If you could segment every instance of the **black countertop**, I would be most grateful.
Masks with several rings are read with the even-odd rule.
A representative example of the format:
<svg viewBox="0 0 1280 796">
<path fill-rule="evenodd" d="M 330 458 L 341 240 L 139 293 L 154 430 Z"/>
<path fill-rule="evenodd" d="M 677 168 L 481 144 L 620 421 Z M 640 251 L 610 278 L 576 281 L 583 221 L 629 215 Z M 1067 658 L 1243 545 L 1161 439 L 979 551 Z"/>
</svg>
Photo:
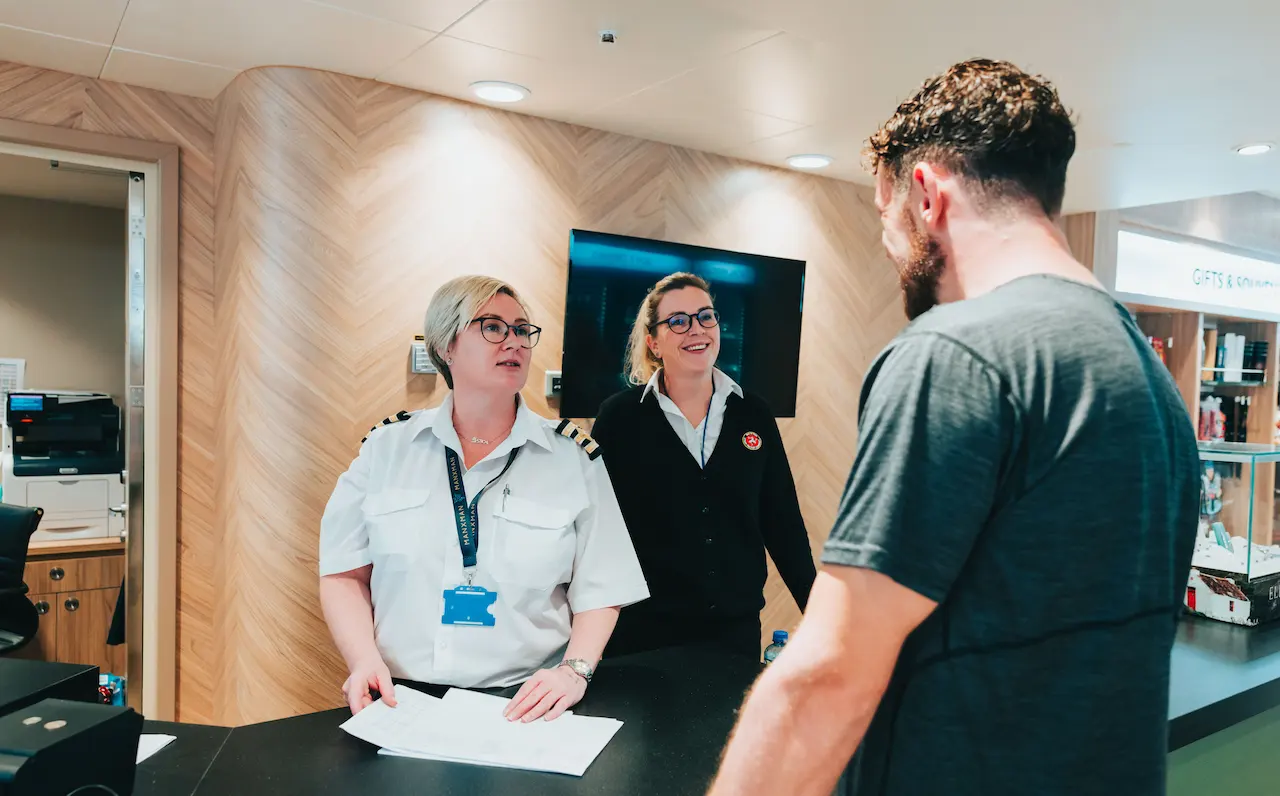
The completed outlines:
<svg viewBox="0 0 1280 796">
<path fill-rule="evenodd" d="M 1189 616 L 1181 620 L 1173 651 L 1171 671 L 1169 745 L 1171 752 L 1280 705 L 1280 622 L 1250 628 Z"/>
<path fill-rule="evenodd" d="M 133 796 L 176 796 L 194 793 L 232 732 L 232 728 L 154 721 L 145 721 L 142 733 L 173 735 L 177 739 L 137 766 Z"/>
<path fill-rule="evenodd" d="M 622 719 L 624 725 L 582 778 L 551 774 L 380 756 L 375 748 L 338 729 L 349 713 L 344 708 L 233 729 L 149 721 L 143 731 L 176 735 L 178 740 L 139 765 L 135 792 L 138 796 L 292 794 L 402 793 L 465 796 L 484 794 L 705 794 L 747 689 L 761 670 L 758 663 L 698 649 L 659 651 L 605 662 L 577 713 Z M 1172 654 L 1169 747 L 1173 751 L 1280 705 L 1280 623 L 1253 629 L 1188 617 L 1181 624 Z"/>
<path fill-rule="evenodd" d="M 574 713 L 619 718 L 625 723 L 583 777 L 381 756 L 373 746 L 353 738 L 338 728 L 350 713 L 344 708 L 232 729 L 149 722 L 143 731 L 177 735 L 178 739 L 139 766 L 135 793 L 141 796 L 235 794 L 428 794 L 446 796 L 490 794 L 702 794 L 707 790 L 745 694 L 762 667 L 754 661 L 696 649 L 680 649 L 630 656 L 603 663 L 584 701 L 574 708 Z"/>
</svg>

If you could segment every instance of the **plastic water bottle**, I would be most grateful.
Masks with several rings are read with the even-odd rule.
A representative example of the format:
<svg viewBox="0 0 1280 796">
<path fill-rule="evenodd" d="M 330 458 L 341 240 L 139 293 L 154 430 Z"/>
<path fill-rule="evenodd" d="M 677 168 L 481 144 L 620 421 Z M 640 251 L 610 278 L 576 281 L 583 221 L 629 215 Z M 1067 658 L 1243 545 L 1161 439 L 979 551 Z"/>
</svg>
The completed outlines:
<svg viewBox="0 0 1280 796">
<path fill-rule="evenodd" d="M 772 639 L 772 643 L 764 650 L 763 660 L 766 665 L 774 661 L 785 645 L 789 637 L 788 632 L 784 630 L 775 630 Z"/>
</svg>

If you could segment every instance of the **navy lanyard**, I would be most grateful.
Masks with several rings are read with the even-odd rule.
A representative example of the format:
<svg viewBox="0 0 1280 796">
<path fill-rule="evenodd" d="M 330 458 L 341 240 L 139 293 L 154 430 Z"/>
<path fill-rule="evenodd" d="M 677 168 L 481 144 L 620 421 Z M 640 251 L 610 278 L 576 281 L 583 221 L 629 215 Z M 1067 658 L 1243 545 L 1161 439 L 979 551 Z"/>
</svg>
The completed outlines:
<svg viewBox="0 0 1280 796">
<path fill-rule="evenodd" d="M 512 450 L 502 471 L 485 485 L 472 501 L 468 502 L 462 476 L 462 465 L 459 455 L 449 447 L 445 446 L 454 513 L 464 569 L 473 571 L 477 564 L 479 522 L 477 507 L 485 492 L 510 469 L 521 448 Z M 472 577 L 469 571 L 468 583 Z"/>
</svg>

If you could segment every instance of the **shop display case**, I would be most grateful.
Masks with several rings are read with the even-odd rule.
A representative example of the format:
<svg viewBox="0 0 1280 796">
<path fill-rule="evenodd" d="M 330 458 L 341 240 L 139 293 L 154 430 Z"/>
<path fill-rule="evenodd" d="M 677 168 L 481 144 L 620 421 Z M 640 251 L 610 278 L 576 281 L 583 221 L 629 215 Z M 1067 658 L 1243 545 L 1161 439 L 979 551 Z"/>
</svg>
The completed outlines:
<svg viewBox="0 0 1280 796">
<path fill-rule="evenodd" d="M 1280 519 L 1277 515 L 1276 472 L 1280 457 L 1280 445 L 1203 442 L 1199 444 L 1201 464 L 1200 477 L 1199 524 L 1185 601 L 1188 611 L 1207 617 L 1250 627 L 1280 617 Z"/>
</svg>

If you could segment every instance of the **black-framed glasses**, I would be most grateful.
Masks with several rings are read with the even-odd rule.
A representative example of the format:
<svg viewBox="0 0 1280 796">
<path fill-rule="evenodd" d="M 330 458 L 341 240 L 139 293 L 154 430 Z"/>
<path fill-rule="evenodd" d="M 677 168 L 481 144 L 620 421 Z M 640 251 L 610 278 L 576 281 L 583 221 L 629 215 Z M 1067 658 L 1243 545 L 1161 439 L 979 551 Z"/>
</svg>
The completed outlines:
<svg viewBox="0 0 1280 796">
<path fill-rule="evenodd" d="M 486 341 L 496 344 L 504 342 L 513 333 L 522 348 L 532 348 L 536 346 L 540 337 L 541 327 L 527 323 L 509 324 L 500 318 L 494 317 L 481 317 L 471 321 L 472 324 L 480 324 L 481 333 Z"/>
<path fill-rule="evenodd" d="M 692 315 L 680 312 L 675 313 L 663 320 L 656 322 L 650 327 L 651 331 L 656 330 L 658 326 L 666 325 L 674 334 L 686 334 L 692 327 L 695 319 L 702 328 L 712 328 L 718 326 L 720 319 L 720 314 L 713 308 L 704 308 Z"/>
</svg>

